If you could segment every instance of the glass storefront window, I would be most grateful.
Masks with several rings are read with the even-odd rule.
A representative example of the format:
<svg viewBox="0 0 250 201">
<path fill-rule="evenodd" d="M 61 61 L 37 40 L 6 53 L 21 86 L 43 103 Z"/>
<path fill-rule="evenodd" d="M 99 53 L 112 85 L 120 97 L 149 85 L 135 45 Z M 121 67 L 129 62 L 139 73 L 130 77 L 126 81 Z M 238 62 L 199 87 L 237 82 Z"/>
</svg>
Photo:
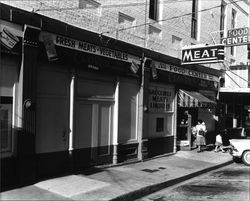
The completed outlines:
<svg viewBox="0 0 250 201">
<path fill-rule="evenodd" d="M 0 126 L 1 144 L 1 153 L 11 152 L 12 144 L 12 104 L 0 104 Z"/>
<path fill-rule="evenodd" d="M 174 105 L 174 98 L 175 94 L 174 87 L 167 85 L 151 85 L 148 89 L 148 106 L 147 104 L 148 111 L 149 133 L 149 137 L 169 136 L 173 135 L 173 131 Z"/>
</svg>

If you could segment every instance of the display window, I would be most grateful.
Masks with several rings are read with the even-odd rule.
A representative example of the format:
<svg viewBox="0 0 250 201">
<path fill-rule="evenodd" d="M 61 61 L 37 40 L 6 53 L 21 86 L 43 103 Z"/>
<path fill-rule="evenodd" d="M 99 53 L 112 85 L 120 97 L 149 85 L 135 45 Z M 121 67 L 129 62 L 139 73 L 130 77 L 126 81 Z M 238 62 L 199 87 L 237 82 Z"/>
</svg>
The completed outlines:
<svg viewBox="0 0 250 201">
<path fill-rule="evenodd" d="M 1 144 L 1 156 L 12 151 L 12 97 L 1 97 L 0 100 L 0 126 Z"/>
<path fill-rule="evenodd" d="M 150 85 L 148 89 L 148 111 L 149 129 L 149 133 L 150 137 L 169 136 L 173 135 L 174 111 L 174 100 L 175 94 L 174 87 L 169 85 Z"/>
<path fill-rule="evenodd" d="M 120 79 L 119 106 L 119 126 L 118 130 L 119 134 L 118 141 L 119 139 L 119 143 L 126 143 L 132 141 L 136 141 L 137 139 L 137 127 L 138 105 L 138 99 L 139 85 L 137 81 L 132 79 L 128 79 L 122 78 Z"/>
</svg>

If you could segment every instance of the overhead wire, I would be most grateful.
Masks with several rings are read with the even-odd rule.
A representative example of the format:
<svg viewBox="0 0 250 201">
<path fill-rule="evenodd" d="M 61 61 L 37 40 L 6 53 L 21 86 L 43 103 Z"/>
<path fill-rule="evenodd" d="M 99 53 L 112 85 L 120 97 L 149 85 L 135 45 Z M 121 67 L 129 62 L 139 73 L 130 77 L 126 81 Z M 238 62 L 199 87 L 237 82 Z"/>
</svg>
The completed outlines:
<svg viewBox="0 0 250 201">
<path fill-rule="evenodd" d="M 119 32 L 127 30 L 132 29 L 139 27 L 154 24 L 163 21 L 171 20 L 186 17 L 184 16 L 188 16 L 192 14 L 192 12 L 184 14 L 181 15 L 168 18 L 167 18 L 153 22 L 143 23 L 141 24 L 128 27 L 123 27 L 125 28 L 117 29 L 115 26 L 113 31 L 105 31 L 100 34 L 110 34 L 115 32 Z M 79 7 L 75 8 L 58 8 L 50 5 L 46 5 L 44 1 L 40 0 L 35 0 L 33 1 L 37 1 L 46 6 L 51 7 L 47 9 L 38 9 L 35 11 L 49 11 L 56 10 L 60 12 L 63 11 L 75 9 L 79 9 Z M 164 1 L 162 2 L 163 4 L 170 3 L 187 2 L 192 0 L 167 0 L 169 1 Z M 221 5 L 217 6 L 216 6 L 198 11 L 199 12 L 203 12 L 207 11 L 220 7 Z M 131 2 L 130 4 L 116 4 L 114 5 L 118 7 L 125 6 L 131 6 Z M 190 37 L 190 35 L 188 35 L 175 29 L 175 33 L 176 32 L 184 36 L 186 36 Z M 236 3 L 245 0 L 239 0 L 235 1 L 227 3 L 228 4 Z M 135 5 L 144 4 L 146 5 L 148 3 L 134 3 Z M 102 6 L 105 8 L 111 7 L 113 5 L 105 5 L 107 6 Z M 145 40 L 147 39 L 143 37 L 139 37 L 140 39 Z M 169 27 L 174 28 L 176 28 L 177 27 L 171 26 Z M 138 36 L 133 34 L 133 36 L 137 37 Z M 70 15 L 72 14 L 68 12 L 69 16 Z M 15 0 L 17 1 L 19 0 Z M 86 17 L 85 15 L 84 17 Z M 151 42 L 153 42 L 152 40 Z M 75 17 L 75 14 L 74 15 Z M 155 41 L 154 42 L 155 44 Z"/>
<path fill-rule="evenodd" d="M 139 27 L 147 25 L 155 24 L 161 22 L 167 21 L 169 20 L 176 19 L 187 16 L 191 15 L 195 12 L 189 12 L 191 13 L 187 13 L 182 15 L 172 17 L 159 20 L 153 22 L 149 22 L 133 26 L 127 27 L 128 28 L 118 29 L 118 31 L 122 31 L 125 30 Z M 211 10 L 216 8 L 220 8 L 222 6 L 220 5 L 218 6 L 216 6 L 204 9 L 197 11 L 198 12 L 202 12 Z M 243 0 L 236 0 L 238 1 L 234 1 L 226 4 L 227 5 L 235 3 L 242 1 L 245 1 Z M 109 33 L 111 32 L 106 31 L 108 32 L 104 32 L 101 34 Z"/>
<path fill-rule="evenodd" d="M 242 87 L 229 75 L 226 71 L 225 73 L 236 85 L 240 88 Z"/>
<path fill-rule="evenodd" d="M 194 12 L 189 12 L 191 13 L 188 13 L 160 20 L 152 22 L 145 23 L 133 26 L 123 28 L 119 29 L 114 29 L 116 30 L 103 32 L 101 34 L 110 33 L 118 31 L 123 31 L 139 27 L 153 24 L 170 20 L 181 18 L 191 15 Z M 45 4 L 49 1 L 45 0 L 46 1 L 40 0 L 33 0 L 39 2 L 45 6 L 51 7 L 48 9 L 38 9 L 35 11 L 51 11 L 56 10 L 60 12 L 63 11 L 75 9 L 79 9 L 79 7 L 75 8 L 60 8 L 49 5 L 47 5 Z M 146 1 L 142 3 L 127 4 L 129 3 L 122 4 L 108 5 L 102 7 L 106 8 L 114 6 L 120 7 L 123 6 L 132 6 L 141 4 L 142 5 L 146 5 L 147 3 L 147 1 Z M 169 1 L 165 1 L 161 2 L 164 4 L 169 3 L 175 3 L 193 1 L 191 0 L 167 0 Z M 203 12 L 211 10 L 217 8 L 221 7 L 221 5 L 217 5 L 219 6 L 216 6 L 200 10 L 197 12 Z M 238 3 L 237 2 L 245 1 L 243 0 L 238 0 L 236 1 L 232 1 L 228 3 L 226 3 L 226 5 Z M 179 31 L 178 30 L 174 30 L 178 33 L 185 36 L 190 36 Z M 142 37 L 139 38 L 146 41 L 146 38 Z M 156 43 L 158 43 L 157 42 L 153 40 L 150 42 Z M 70 15 L 73 13 L 69 12 L 67 13 Z M 18 0 L 11 0 L 14 1 L 20 1 Z M 175 28 L 174 26 L 170 26 L 170 27 Z M 133 34 L 133 36 L 137 37 L 137 36 Z M 0 0 L 3 1 L 5 0 Z M 243 79 L 245 78 L 240 78 Z"/>
<path fill-rule="evenodd" d="M 241 76 L 236 73 L 232 71 L 233 70 L 229 68 L 231 67 L 228 67 L 225 63 L 225 61 L 223 64 L 225 68 L 233 74 L 238 77 L 244 81 L 248 83 L 250 83 L 250 81 L 247 80 Z M 228 62 L 227 60 L 226 62 Z"/>
</svg>

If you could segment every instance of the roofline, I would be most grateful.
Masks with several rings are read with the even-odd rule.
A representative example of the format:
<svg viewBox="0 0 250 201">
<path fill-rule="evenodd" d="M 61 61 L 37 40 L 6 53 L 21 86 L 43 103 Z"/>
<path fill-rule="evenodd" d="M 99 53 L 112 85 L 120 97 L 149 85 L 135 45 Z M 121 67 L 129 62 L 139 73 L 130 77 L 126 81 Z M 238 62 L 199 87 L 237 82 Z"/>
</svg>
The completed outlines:
<svg viewBox="0 0 250 201">
<path fill-rule="evenodd" d="M 101 44 L 100 39 L 100 35 L 104 40 L 108 41 L 107 47 L 122 51 L 126 50 L 129 53 L 141 57 L 143 56 L 152 58 L 154 60 L 167 63 L 178 66 L 181 66 L 181 60 L 177 58 L 158 52 L 139 46 L 129 43 L 110 37 L 103 35 L 99 33 L 80 28 L 40 14 L 23 10 L 0 2 L 0 12 L 1 14 L 0 19 L 15 23 L 16 24 L 24 25 L 25 24 L 39 28 L 43 31 L 49 32 L 65 36 L 99 45 Z M 186 68 L 196 70 L 201 72 L 205 72 L 213 75 L 220 76 L 221 74 L 220 70 L 209 68 L 202 65 L 196 65 L 189 65 L 184 67 Z"/>
</svg>

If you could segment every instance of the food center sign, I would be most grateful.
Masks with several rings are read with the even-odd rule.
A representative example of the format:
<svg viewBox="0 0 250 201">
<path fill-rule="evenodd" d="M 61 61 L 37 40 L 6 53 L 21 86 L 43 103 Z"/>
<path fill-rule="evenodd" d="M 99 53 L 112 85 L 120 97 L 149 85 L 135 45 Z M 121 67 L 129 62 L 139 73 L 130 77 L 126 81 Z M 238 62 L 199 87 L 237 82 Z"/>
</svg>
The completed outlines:
<svg viewBox="0 0 250 201">
<path fill-rule="evenodd" d="M 240 28 L 228 30 L 227 37 L 228 38 L 222 38 L 220 42 L 226 46 L 235 46 L 249 44 L 250 42 L 250 32 L 249 27 L 243 27 L 245 28 Z"/>
<path fill-rule="evenodd" d="M 199 64 L 210 63 L 223 62 L 224 60 L 224 45 L 213 45 L 211 46 L 204 46 L 200 47 L 194 46 L 190 46 L 182 48 L 182 65 L 187 64 Z"/>
</svg>

